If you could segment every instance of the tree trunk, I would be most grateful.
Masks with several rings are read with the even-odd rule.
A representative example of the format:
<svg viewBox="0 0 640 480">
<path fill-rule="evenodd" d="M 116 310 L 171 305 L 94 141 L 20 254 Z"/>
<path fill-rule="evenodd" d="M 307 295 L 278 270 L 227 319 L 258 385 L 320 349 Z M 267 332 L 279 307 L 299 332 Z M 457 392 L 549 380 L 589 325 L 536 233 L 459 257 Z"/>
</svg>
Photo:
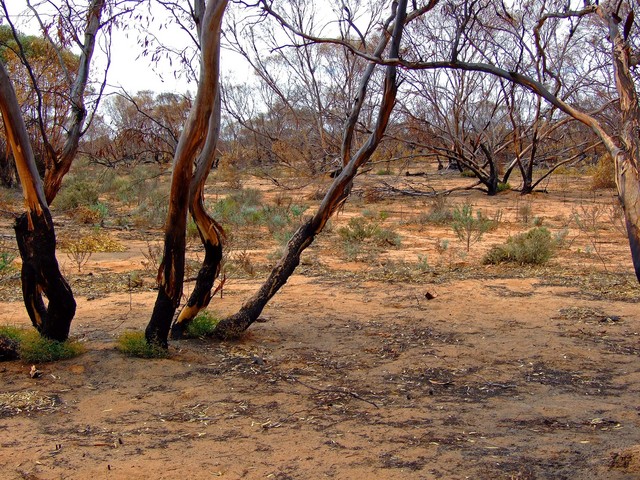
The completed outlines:
<svg viewBox="0 0 640 480">
<path fill-rule="evenodd" d="M 221 100 L 218 86 L 215 93 L 214 110 L 209 122 L 207 137 L 203 148 L 196 162 L 194 175 L 191 181 L 189 205 L 191 215 L 197 227 L 205 252 L 205 256 L 197 277 L 193 292 L 171 328 L 171 338 L 176 339 L 181 338 L 189 323 L 197 316 L 200 311 L 208 306 L 212 296 L 212 290 L 215 280 L 219 275 L 223 252 L 222 243 L 224 232 L 221 226 L 207 214 L 204 204 L 204 188 L 209 173 L 215 161 L 220 128 Z M 215 47 L 215 57 L 218 61 L 214 62 L 212 75 L 217 78 L 219 74 L 219 59 L 220 47 L 219 42 Z"/>
<path fill-rule="evenodd" d="M 219 48 L 222 20 L 228 0 L 210 0 L 203 15 L 201 34 L 201 67 L 198 89 L 194 104 L 176 149 L 170 195 L 170 204 L 165 229 L 164 257 L 158 273 L 158 294 L 152 315 L 145 332 L 146 341 L 166 348 L 171 324 L 182 295 L 184 276 L 186 236 L 186 221 L 190 198 L 192 198 L 193 164 L 212 127 L 212 122 L 216 122 L 216 99 L 219 81 Z M 201 235 L 207 234 L 201 230 Z"/>
<path fill-rule="evenodd" d="M 313 218 L 309 220 L 299 228 L 288 243 L 285 252 L 271 272 L 268 278 L 254 295 L 244 303 L 237 313 L 220 321 L 214 330 L 214 335 L 221 339 L 237 338 L 257 320 L 267 303 L 288 280 L 299 264 L 301 254 L 314 240 L 316 235 L 313 225 Z"/>
<path fill-rule="evenodd" d="M 392 65 L 386 67 L 386 74 L 382 99 L 375 127 L 364 145 L 351 157 L 350 155 L 353 129 L 356 124 L 359 112 L 362 104 L 357 100 L 346 123 L 342 149 L 343 161 L 348 160 L 342 171 L 334 180 L 315 215 L 304 223 L 296 232 L 287 245 L 285 252 L 267 279 L 256 293 L 242 305 L 241 309 L 234 315 L 219 322 L 213 333 L 216 337 L 224 339 L 238 337 L 257 319 L 268 302 L 287 281 L 299 263 L 301 254 L 314 240 L 324 227 L 329 219 L 346 200 L 350 192 L 353 180 L 359 168 L 369 160 L 377 148 L 385 131 L 395 103 L 397 90 L 396 67 Z M 406 18 L 407 0 L 398 0 L 391 18 L 387 22 L 387 26 L 395 18 L 389 55 L 392 59 L 399 56 L 400 42 Z M 360 85 L 360 95 L 364 96 L 373 70 L 372 66 L 366 70 Z M 383 51 L 388 40 L 384 34 L 376 50 L 379 56 Z"/>
<path fill-rule="evenodd" d="M 203 263 L 198 273 L 194 289 L 188 300 L 171 329 L 171 338 L 180 339 L 188 325 L 197 315 L 200 311 L 208 306 L 212 296 L 212 290 L 215 280 L 219 275 L 223 252 L 222 245 L 223 230 L 206 212 L 202 200 L 201 185 L 191 208 L 191 214 L 198 228 L 205 252 Z"/>
<path fill-rule="evenodd" d="M 75 311 L 76 305 L 71 289 L 60 273 L 55 253 L 56 242 L 53 223 L 45 197 L 42 182 L 38 174 L 32 149 L 14 90 L 2 63 L 0 63 L 0 109 L 5 125 L 8 140 L 12 149 L 24 195 L 26 211 L 15 222 L 16 237 L 22 261 L 22 286 L 25 305 L 32 322 L 42 335 L 60 341 L 66 340 Z M 49 300 L 47 305 L 43 299 L 43 293 Z"/>
<path fill-rule="evenodd" d="M 75 314 L 76 304 L 70 287 L 60 272 L 55 253 L 56 242 L 52 219 L 48 209 L 40 215 L 25 213 L 16 219 L 14 228 L 22 262 L 21 278 L 24 302 L 28 313 L 34 327 L 45 337 L 64 342 L 68 337 L 71 323 Z M 48 306 L 43 299 L 43 294 L 48 298 Z"/>
</svg>

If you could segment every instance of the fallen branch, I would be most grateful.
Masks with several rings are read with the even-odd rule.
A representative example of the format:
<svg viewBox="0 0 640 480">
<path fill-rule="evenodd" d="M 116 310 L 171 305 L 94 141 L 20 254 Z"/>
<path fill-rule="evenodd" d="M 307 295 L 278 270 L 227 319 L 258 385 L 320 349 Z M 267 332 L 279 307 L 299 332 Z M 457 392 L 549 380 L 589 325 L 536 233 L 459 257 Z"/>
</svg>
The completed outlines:
<svg viewBox="0 0 640 480">
<path fill-rule="evenodd" d="M 356 393 L 346 389 L 345 387 L 339 388 L 334 388 L 324 389 L 312 386 L 302 381 L 295 377 L 291 376 L 286 376 L 285 378 L 291 381 L 296 382 L 314 391 L 321 393 L 333 393 L 346 394 L 351 396 L 354 398 L 369 404 L 379 409 L 380 407 L 375 403 L 362 397 Z"/>
<path fill-rule="evenodd" d="M 429 187 L 432 191 L 419 190 L 412 186 L 402 189 L 391 185 L 386 182 L 381 182 L 384 187 L 382 190 L 387 193 L 391 193 L 408 196 L 419 197 L 432 197 L 444 195 L 448 195 L 456 191 L 464 191 L 476 188 L 482 182 L 478 181 L 470 186 L 458 187 L 439 192 L 432 188 L 434 187 Z"/>
</svg>

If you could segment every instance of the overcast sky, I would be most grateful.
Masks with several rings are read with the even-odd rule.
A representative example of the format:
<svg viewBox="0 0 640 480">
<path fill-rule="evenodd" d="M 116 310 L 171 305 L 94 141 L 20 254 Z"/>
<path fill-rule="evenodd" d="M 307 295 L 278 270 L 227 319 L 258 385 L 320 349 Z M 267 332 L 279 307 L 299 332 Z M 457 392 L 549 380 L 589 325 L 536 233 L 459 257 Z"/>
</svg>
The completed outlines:
<svg viewBox="0 0 640 480">
<path fill-rule="evenodd" d="M 183 92 L 196 89 L 193 85 L 189 86 L 185 79 L 176 79 L 168 62 L 152 65 L 150 57 L 140 57 L 141 49 L 138 43 L 138 34 L 133 28 L 127 32 L 120 30 L 113 31 L 111 64 L 109 68 L 108 78 L 109 90 L 113 91 L 122 87 L 130 93 L 135 93 L 141 90 Z M 12 0 L 8 4 L 11 18 L 18 29 L 23 33 L 37 35 L 41 34 L 38 24 L 34 21 L 26 21 L 31 16 L 27 9 L 25 0 Z M 92 66 L 92 79 L 99 81 L 106 64 L 106 57 L 100 46 L 96 46 Z M 173 45 L 186 41 L 186 35 L 176 28 L 175 31 L 164 31 L 164 38 L 170 38 Z"/>
</svg>

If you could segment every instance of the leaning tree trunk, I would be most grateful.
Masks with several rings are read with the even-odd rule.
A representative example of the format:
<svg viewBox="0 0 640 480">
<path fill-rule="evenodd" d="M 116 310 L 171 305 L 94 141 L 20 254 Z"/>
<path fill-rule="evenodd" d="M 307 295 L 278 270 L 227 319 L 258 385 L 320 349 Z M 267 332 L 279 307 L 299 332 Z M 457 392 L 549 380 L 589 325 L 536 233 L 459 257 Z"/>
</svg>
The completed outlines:
<svg viewBox="0 0 640 480">
<path fill-rule="evenodd" d="M 15 227 L 17 241 L 22 259 L 22 286 L 25 305 L 30 318 L 33 324 L 43 336 L 60 341 L 67 340 L 71 322 L 75 314 L 76 305 L 71 289 L 61 274 L 55 254 L 56 241 L 53 223 L 45 197 L 43 186 L 37 171 L 34 156 L 15 93 L 3 64 L 0 62 L 0 109 L 5 124 L 8 140 L 14 155 L 25 201 L 25 212 L 16 220 Z M 48 299 L 48 305 L 43 301 L 43 293 Z"/>
<path fill-rule="evenodd" d="M 176 149 L 171 186 L 169 209 L 165 229 L 164 257 L 158 273 L 158 296 L 145 335 L 148 342 L 166 347 L 172 320 L 182 295 L 184 276 L 186 237 L 186 220 L 190 197 L 199 193 L 197 188 L 191 188 L 193 164 L 199 151 L 203 145 L 216 115 L 216 98 L 218 89 L 219 49 L 222 19 L 228 0 L 209 0 L 204 13 L 201 32 L 201 70 L 196 99 Z M 201 229 L 203 225 L 198 225 L 201 235 L 206 235 L 207 231 Z"/>
<path fill-rule="evenodd" d="M 342 171 L 334 180 L 315 215 L 299 227 L 287 245 L 284 253 L 265 282 L 253 296 L 245 302 L 237 313 L 219 322 L 212 334 L 222 339 L 238 337 L 257 319 L 268 302 L 287 281 L 299 263 L 302 252 L 311 244 L 333 214 L 346 200 L 350 192 L 353 180 L 359 168 L 369 160 L 379 144 L 386 129 L 395 101 L 397 90 L 396 66 L 391 65 L 386 67 L 386 74 L 382 101 L 379 110 L 375 128 L 363 146 L 350 158 L 351 143 L 353 138 L 353 129 L 356 123 L 374 65 L 372 63 L 366 71 L 360 84 L 359 100 L 354 107 L 347 122 L 342 149 L 343 161 L 348 160 Z M 389 55 L 392 59 L 399 56 L 400 42 L 405 23 L 407 0 L 399 0 L 393 15 L 387 22 L 387 26 L 395 18 Z M 376 55 L 381 55 L 388 41 L 385 34 L 381 40 L 376 51 Z"/>
</svg>

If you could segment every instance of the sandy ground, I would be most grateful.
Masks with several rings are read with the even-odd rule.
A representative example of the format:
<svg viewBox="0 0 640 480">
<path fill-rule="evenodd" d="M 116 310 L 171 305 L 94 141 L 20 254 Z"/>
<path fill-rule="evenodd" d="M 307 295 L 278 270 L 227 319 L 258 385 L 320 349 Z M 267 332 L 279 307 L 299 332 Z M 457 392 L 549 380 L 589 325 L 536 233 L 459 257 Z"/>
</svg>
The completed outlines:
<svg viewBox="0 0 640 480">
<path fill-rule="evenodd" d="M 380 273 L 388 259 L 415 259 L 416 253 L 432 248 L 434 238 L 453 235 L 442 227 L 404 227 L 404 248 L 384 255 L 380 265 L 339 260 L 332 252 L 330 238 L 321 238 L 310 258 L 268 306 L 261 320 L 239 341 L 186 340 L 172 343 L 170 359 L 150 360 L 127 358 L 115 350 L 115 338 L 124 331 L 145 328 L 156 294 L 148 285 L 95 295 L 84 291 L 103 272 L 140 268 L 139 244 L 117 257 L 95 256 L 81 275 L 70 275 L 79 303 L 71 334 L 86 344 L 87 352 L 76 359 L 37 366 L 44 374 L 34 380 L 27 375 L 31 366 L 17 361 L 0 364 L 0 399 L 14 398 L 0 409 L 0 479 L 208 479 L 213 478 L 284 479 L 628 479 L 639 478 L 640 392 L 640 291 L 633 277 L 624 237 L 605 227 L 598 239 L 603 259 L 585 253 L 588 239 L 574 232 L 574 241 L 545 268 L 486 267 L 477 258 L 492 244 L 521 229 L 513 224 L 489 235 L 467 255 L 439 259 L 428 250 L 438 268 L 408 281 Z M 261 280 L 257 277 L 230 279 L 223 299 L 216 298 L 210 308 L 221 315 L 233 313 Z M 549 219 L 568 218 L 577 201 L 563 194 L 535 198 L 535 213 Z M 21 302 L 9 295 L 0 305 L 2 324 L 29 324 Z M 478 203 L 509 208 L 517 197 L 513 191 L 495 199 L 467 193 Z M 406 199 L 383 204 L 396 217 L 407 214 Z M 422 208 L 419 200 L 413 200 L 413 210 Z"/>
</svg>

